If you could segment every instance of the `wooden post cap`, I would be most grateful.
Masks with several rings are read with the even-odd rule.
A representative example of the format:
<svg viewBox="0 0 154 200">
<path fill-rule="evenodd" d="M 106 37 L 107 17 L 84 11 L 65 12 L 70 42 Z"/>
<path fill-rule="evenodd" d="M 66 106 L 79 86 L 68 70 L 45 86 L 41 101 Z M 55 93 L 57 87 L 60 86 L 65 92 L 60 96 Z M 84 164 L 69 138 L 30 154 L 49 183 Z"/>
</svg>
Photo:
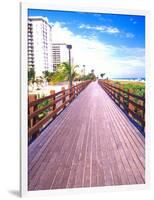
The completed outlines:
<svg viewBox="0 0 154 200">
<path fill-rule="evenodd" d="M 50 90 L 50 94 L 53 95 L 51 94 L 55 94 L 55 90 Z"/>
</svg>

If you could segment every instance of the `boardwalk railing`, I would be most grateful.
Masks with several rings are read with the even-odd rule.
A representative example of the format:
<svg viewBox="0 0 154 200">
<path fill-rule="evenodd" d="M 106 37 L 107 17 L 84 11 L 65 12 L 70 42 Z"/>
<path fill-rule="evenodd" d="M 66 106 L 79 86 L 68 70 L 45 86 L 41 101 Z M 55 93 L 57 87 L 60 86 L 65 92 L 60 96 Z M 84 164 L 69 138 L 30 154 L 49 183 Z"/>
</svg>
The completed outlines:
<svg viewBox="0 0 154 200">
<path fill-rule="evenodd" d="M 123 89 L 123 85 L 114 84 L 108 81 L 104 80 L 99 80 L 98 83 L 115 102 L 133 121 L 137 123 L 143 132 L 144 132 L 145 122 L 145 98 L 142 96 L 140 96 L 133 94 L 133 90 L 131 89 L 130 88 L 127 92 Z"/>
<path fill-rule="evenodd" d="M 90 82 L 91 81 L 86 81 L 73 86 L 72 88 L 66 89 L 63 86 L 62 89 L 60 92 L 55 93 L 54 89 L 50 91 L 50 95 L 42 98 L 37 99 L 37 96 L 35 95 L 29 95 L 28 98 L 28 140 L 31 141 L 37 137 L 40 133 L 43 128 L 51 121 L 55 118 L 57 114 L 58 114 L 75 98 Z"/>
</svg>

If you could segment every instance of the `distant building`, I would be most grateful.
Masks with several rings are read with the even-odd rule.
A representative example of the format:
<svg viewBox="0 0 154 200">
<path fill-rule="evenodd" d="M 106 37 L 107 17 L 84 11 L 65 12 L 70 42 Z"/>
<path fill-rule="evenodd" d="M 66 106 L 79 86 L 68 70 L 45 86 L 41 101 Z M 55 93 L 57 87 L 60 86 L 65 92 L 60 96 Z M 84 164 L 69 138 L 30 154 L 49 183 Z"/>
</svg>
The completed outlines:
<svg viewBox="0 0 154 200">
<path fill-rule="evenodd" d="M 48 23 L 48 19 L 47 18 L 39 17 L 29 17 L 28 20 L 28 69 L 34 68 L 36 77 L 42 76 L 42 72 L 46 70 L 53 72 L 53 64 L 52 45 L 52 26 Z"/>
<path fill-rule="evenodd" d="M 53 70 L 56 71 L 57 65 L 61 63 L 61 58 L 60 45 L 57 45 L 53 44 L 52 47 L 53 61 Z"/>
<path fill-rule="evenodd" d="M 53 67 L 54 71 L 56 71 L 57 65 L 64 62 L 68 62 L 68 49 L 66 48 L 66 44 L 62 43 L 53 43 L 52 45 L 53 61 Z"/>
</svg>

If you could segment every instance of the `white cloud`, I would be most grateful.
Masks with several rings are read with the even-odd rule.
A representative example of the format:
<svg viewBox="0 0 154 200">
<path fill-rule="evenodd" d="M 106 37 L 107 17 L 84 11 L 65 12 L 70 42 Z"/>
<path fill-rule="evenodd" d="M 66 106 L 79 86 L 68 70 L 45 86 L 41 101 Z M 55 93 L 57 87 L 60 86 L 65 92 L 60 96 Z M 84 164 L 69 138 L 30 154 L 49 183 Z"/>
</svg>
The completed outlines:
<svg viewBox="0 0 154 200">
<path fill-rule="evenodd" d="M 115 27 L 107 26 L 91 26 L 87 24 L 82 24 L 78 27 L 81 29 L 95 30 L 98 31 L 107 33 L 111 34 L 120 33 L 119 29 Z"/>
<path fill-rule="evenodd" d="M 126 38 L 134 38 L 135 35 L 131 33 L 126 33 L 125 36 L 126 34 Z"/>
<path fill-rule="evenodd" d="M 101 26 L 92 26 L 88 24 L 82 24 L 77 28 L 84 29 L 98 31 L 100 31 L 102 33 L 113 34 L 118 35 L 122 37 L 129 38 L 133 38 L 136 36 L 132 33 L 131 33 L 120 30 L 116 27 L 108 26 L 103 26 L 105 25 Z M 135 22 L 136 21 L 132 22 L 135 23 Z"/>
<path fill-rule="evenodd" d="M 92 70 L 90 69 L 95 69 L 96 74 L 105 73 L 110 77 L 118 77 L 125 76 L 123 77 L 136 76 L 140 76 L 140 74 L 138 73 L 144 74 L 144 49 L 142 48 L 129 48 L 125 46 L 118 46 L 108 45 L 103 42 L 104 41 L 99 41 L 95 36 L 93 37 L 87 37 L 89 36 L 84 37 L 80 35 L 76 35 L 72 32 L 66 27 L 60 26 L 62 25 L 58 22 L 54 23 L 52 39 L 53 37 L 53 42 L 72 44 L 73 49 L 72 47 L 71 53 L 73 60 L 73 64 L 77 64 L 81 66 L 86 65 L 86 73 L 90 72 Z M 68 53 L 66 49 L 66 58 L 68 58 Z"/>
<path fill-rule="evenodd" d="M 138 23 L 132 18 L 128 19 L 134 24 Z"/>
</svg>

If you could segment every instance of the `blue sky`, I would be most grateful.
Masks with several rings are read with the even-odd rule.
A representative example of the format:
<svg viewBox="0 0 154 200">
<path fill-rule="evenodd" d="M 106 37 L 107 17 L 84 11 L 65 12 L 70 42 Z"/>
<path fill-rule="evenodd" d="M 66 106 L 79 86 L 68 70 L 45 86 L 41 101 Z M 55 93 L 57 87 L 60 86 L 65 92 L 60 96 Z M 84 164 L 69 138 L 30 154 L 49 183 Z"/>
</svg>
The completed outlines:
<svg viewBox="0 0 154 200">
<path fill-rule="evenodd" d="M 87 65 L 87 72 L 94 68 L 97 74 L 104 72 L 111 78 L 125 77 L 124 78 L 145 77 L 144 49 L 145 51 L 145 17 L 143 16 L 128 15 L 112 14 L 90 13 L 73 12 L 55 11 L 42 10 L 30 9 L 28 13 L 29 16 L 40 16 L 47 17 L 49 22 L 54 25 L 53 32 L 57 33 L 56 35 L 62 36 L 64 40 L 70 40 L 74 48 L 72 54 L 76 64 L 83 65 L 83 64 Z M 89 58 L 88 55 L 91 55 L 93 59 Z M 79 48 L 81 52 L 83 50 L 82 54 L 80 55 Z M 58 41 L 58 37 L 54 40 Z M 86 52 L 88 54 L 86 59 Z M 83 55 L 85 55 L 83 59 Z"/>
</svg>

